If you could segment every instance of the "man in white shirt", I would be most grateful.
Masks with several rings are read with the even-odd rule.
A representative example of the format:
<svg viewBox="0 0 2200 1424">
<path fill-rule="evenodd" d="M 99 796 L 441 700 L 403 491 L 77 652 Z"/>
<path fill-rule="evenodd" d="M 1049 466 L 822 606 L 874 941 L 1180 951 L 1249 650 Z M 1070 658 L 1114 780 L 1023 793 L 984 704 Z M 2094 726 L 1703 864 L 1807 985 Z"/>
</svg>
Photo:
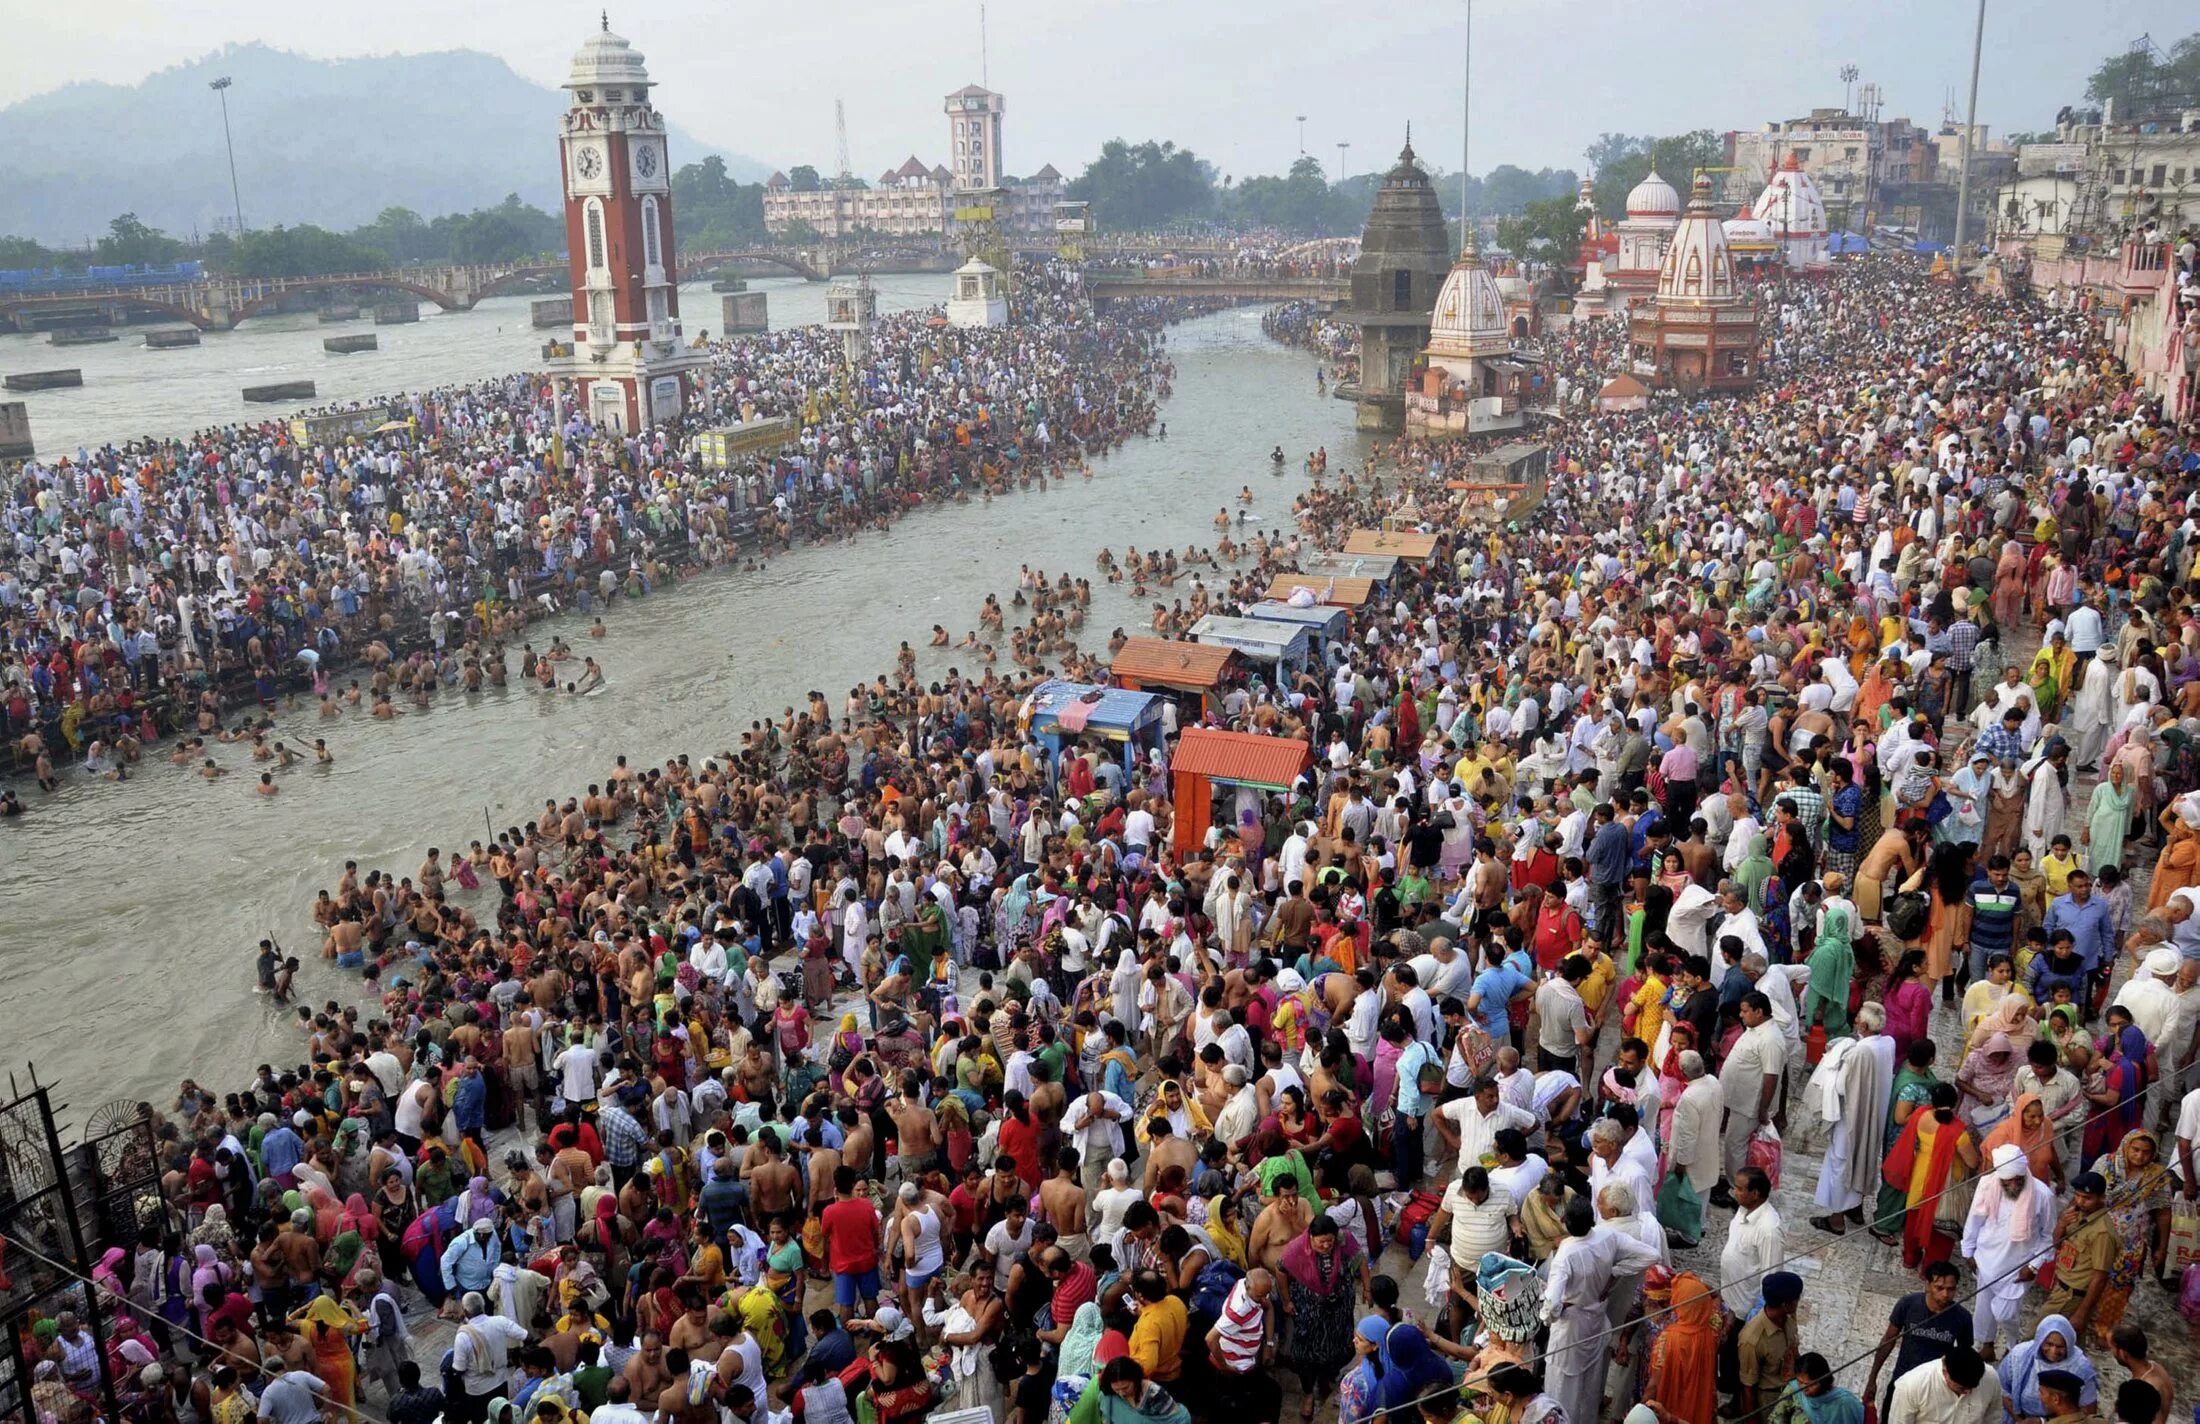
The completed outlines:
<svg viewBox="0 0 2200 1424">
<path fill-rule="evenodd" d="M 1587 1135 L 1590 1152 L 1589 1176 L 1592 1192 L 1601 1192 L 1607 1185 L 1618 1184 L 1627 1187 L 1632 1193 L 1634 1202 L 1651 1201 L 1654 1195 L 1654 1162 L 1651 1170 L 1646 1170 L 1639 1156 L 1626 1152 L 1627 1129 L 1613 1117 L 1597 1119 Z"/>
<path fill-rule="evenodd" d="M 1959 1344 L 1939 1359 L 1924 1361 L 1901 1376 L 1894 1384 L 1886 1424 L 1987 1424 L 2004 1418 L 2003 1393 L 1995 1373 L 1989 1369 L 1973 1347 Z"/>
<path fill-rule="evenodd" d="M 2030 1283 L 2017 1273 L 2042 1262 L 2053 1252 L 2056 1200 L 2053 1188 L 2032 1175 L 2026 1151 L 2014 1142 L 1995 1147 L 1989 1176 L 1977 1184 L 1977 1200 L 1965 1219 L 1960 1255 L 1975 1262 L 1982 1287 L 1974 1301 L 1973 1341 L 1998 1351 L 2012 1343 Z"/>
<path fill-rule="evenodd" d="M 1724 1165 L 1729 1182 L 1745 1163 L 1748 1143 L 1774 1104 L 1785 1063 L 1785 1049 L 1772 1022 L 1770 1002 L 1762 992 L 1753 990 L 1743 996 L 1738 1010 L 1744 1029 L 1721 1066 L 1720 1081 L 1725 1112 Z M 1726 1205 L 1714 1192 L 1714 1204 Z"/>
<path fill-rule="evenodd" d="M 1459 1173 L 1484 1164 L 1484 1158 L 1492 1154 L 1496 1132 L 1509 1127 L 1526 1134 L 1534 1131 L 1539 1123 L 1533 1112 L 1503 1101 L 1497 1079 L 1486 1076 L 1475 1083 L 1471 1095 L 1441 1105 L 1435 1113 L 1438 1134 L 1456 1157 Z"/>
<path fill-rule="evenodd" d="M 452 1370 L 458 1375 L 466 1401 L 449 1401 L 459 1417 L 482 1418 L 488 1401 L 506 1393 L 509 1385 L 508 1350 L 527 1341 L 527 1327 L 502 1316 L 489 1314 L 484 1297 L 478 1292 L 467 1292 L 460 1304 L 466 1321 L 458 1328 L 453 1343 Z"/>
<path fill-rule="evenodd" d="M 1750 1314 L 1758 1301 L 1763 1275 L 1775 1268 L 1785 1255 L 1784 1228 L 1776 1208 L 1769 1203 L 1770 1181 L 1760 1169 L 1746 1166 L 1733 1175 L 1733 1197 L 1737 1207 L 1720 1258 L 1721 1297 L 1737 1320 Z"/>
<path fill-rule="evenodd" d="M 597 1094 L 597 1073 L 599 1054 L 595 1048 L 584 1040 L 573 1043 L 557 1055 L 552 1064 L 553 1071 L 561 1075 L 561 1094 L 568 1105 L 581 1105 L 595 1101 Z"/>
<path fill-rule="evenodd" d="M 1525 1136 L 1516 1129 L 1507 1128 L 1500 1131 L 1493 1140 L 1493 1150 L 1499 1165 L 1488 1172 L 1492 1194 L 1502 1193 L 1513 1203 L 1525 1202 L 1550 1170 L 1545 1157 L 1528 1154 Z"/>
<path fill-rule="evenodd" d="M 1155 820 L 1151 813 L 1141 804 L 1128 811 L 1124 820 L 1124 839 L 1128 847 L 1143 852 L 1150 851 L 1155 829 Z"/>
</svg>

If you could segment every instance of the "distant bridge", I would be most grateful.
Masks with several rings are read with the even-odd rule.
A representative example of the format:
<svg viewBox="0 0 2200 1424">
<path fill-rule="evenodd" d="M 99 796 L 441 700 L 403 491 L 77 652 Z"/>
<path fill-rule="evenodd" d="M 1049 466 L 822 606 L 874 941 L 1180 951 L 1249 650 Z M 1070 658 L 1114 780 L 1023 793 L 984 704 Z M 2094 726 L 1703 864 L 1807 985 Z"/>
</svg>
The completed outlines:
<svg viewBox="0 0 2200 1424">
<path fill-rule="evenodd" d="M 565 259 L 538 256 L 500 263 L 425 265 L 384 270 L 288 277 L 208 277 L 190 283 L 117 283 L 58 292 L 0 293 L 0 324 L 24 327 L 80 316 L 84 324 L 113 324 L 136 312 L 155 312 L 209 331 L 228 330 L 298 294 L 378 291 L 413 296 L 449 311 L 469 310 L 479 301 L 529 279 L 563 279 L 569 270 Z M 759 246 L 677 255 L 677 279 L 691 281 L 735 261 L 767 263 L 815 283 L 836 272 L 883 268 L 899 260 L 935 259 L 958 250 L 948 244 L 860 244 L 847 242 L 806 247 Z M 1193 279 L 1135 278 L 1107 282 L 1105 295 L 1186 295 L 1248 301 L 1344 296 L 1344 282 L 1245 278 Z M 1234 255 L 1239 245 L 1226 239 L 1121 234 L 1092 238 L 1083 245 L 1089 258 L 1167 253 L 1185 257 Z M 1017 251 L 1053 251 L 1053 238 L 1015 239 Z M 1334 239 L 1290 249 L 1292 256 L 1312 255 Z"/>
<path fill-rule="evenodd" d="M 210 331 L 227 330 L 299 293 L 379 291 L 413 296 L 446 310 L 463 311 L 517 283 L 532 279 L 565 279 L 570 268 L 563 258 L 532 257 L 503 263 L 408 266 L 396 269 L 285 277 L 229 277 L 212 275 L 190 283 L 133 283 L 124 279 L 108 286 L 75 288 L 62 292 L 0 293 L 0 325 L 28 326 L 40 320 L 82 314 L 87 324 L 116 322 L 133 312 L 156 312 Z M 679 255 L 678 279 L 690 280 L 731 261 L 744 260 L 775 264 L 809 281 L 824 281 L 837 258 L 833 249 L 754 248 Z"/>
<path fill-rule="evenodd" d="M 103 319 L 116 319 L 133 311 L 152 311 L 188 322 L 203 330 L 226 330 L 294 295 L 315 292 L 383 291 L 414 296 L 448 310 L 465 310 L 514 283 L 534 277 L 563 277 L 566 263 L 530 260 L 499 264 L 458 264 L 321 275 L 259 278 L 213 276 L 188 284 L 141 285 L 119 282 L 111 286 L 54 293 L 0 294 L 0 320 L 22 325 L 40 318 L 82 312 Z"/>
<path fill-rule="evenodd" d="M 1273 303 L 1300 300 L 1341 302 L 1349 296 L 1348 279 L 1233 277 L 1141 277 L 1108 278 L 1105 274 L 1095 274 L 1088 287 L 1094 302 L 1130 297 L 1177 297 L 1224 301 L 1232 304 Z"/>
</svg>

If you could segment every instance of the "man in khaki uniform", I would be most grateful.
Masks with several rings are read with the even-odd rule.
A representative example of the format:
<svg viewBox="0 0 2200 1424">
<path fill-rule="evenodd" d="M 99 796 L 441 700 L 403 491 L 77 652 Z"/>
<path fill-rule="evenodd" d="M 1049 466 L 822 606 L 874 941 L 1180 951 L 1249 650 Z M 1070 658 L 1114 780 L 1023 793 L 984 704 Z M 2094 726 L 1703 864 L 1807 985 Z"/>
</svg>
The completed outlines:
<svg viewBox="0 0 2200 1424">
<path fill-rule="evenodd" d="M 2084 1172 L 2073 1179 L 2073 1202 L 2057 1225 L 2054 1282 L 2043 1303 L 2042 1314 L 2062 1314 L 2069 1319 L 2082 1340 L 2087 1337 L 2095 1310 L 2106 1288 L 2111 1268 L 2123 1245 L 2105 1208 L 2105 1181 L 2097 1172 Z"/>
<path fill-rule="evenodd" d="M 1780 1270 L 1764 1277 L 1762 1284 L 1764 1308 L 1740 1331 L 1737 1346 L 1740 1411 L 1752 1417 L 1780 1398 L 1795 1373 L 1796 1351 L 1793 1318 L 1803 1287 L 1800 1276 Z"/>
</svg>

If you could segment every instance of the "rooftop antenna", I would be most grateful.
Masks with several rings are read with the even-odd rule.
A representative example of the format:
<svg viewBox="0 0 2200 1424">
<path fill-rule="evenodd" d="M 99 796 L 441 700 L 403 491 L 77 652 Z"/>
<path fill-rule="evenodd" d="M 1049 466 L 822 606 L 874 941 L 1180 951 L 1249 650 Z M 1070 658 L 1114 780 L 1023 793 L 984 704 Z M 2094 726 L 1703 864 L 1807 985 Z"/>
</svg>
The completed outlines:
<svg viewBox="0 0 2200 1424">
<path fill-rule="evenodd" d="M 841 186 L 849 186 L 853 180 L 843 100 L 837 97 L 835 101 L 838 178 Z"/>
<path fill-rule="evenodd" d="M 1852 88 L 1860 73 L 1859 67 L 1852 63 L 1841 65 L 1838 74 L 1844 85 L 1844 113 L 1852 112 Z"/>
<path fill-rule="evenodd" d="M 980 7 L 981 49 L 981 87 L 989 88 L 988 46 L 987 41 L 986 6 L 982 2 Z"/>
</svg>

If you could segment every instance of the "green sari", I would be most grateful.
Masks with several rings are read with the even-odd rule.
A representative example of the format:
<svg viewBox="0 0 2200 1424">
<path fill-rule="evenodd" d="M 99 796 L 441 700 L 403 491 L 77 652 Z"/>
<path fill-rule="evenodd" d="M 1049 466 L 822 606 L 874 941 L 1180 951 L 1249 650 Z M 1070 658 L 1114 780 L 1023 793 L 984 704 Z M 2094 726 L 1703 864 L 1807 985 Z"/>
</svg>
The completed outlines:
<svg viewBox="0 0 2200 1424">
<path fill-rule="evenodd" d="M 1814 947 L 1807 962 L 1810 975 L 1802 1010 L 1804 1024 L 1822 1020 L 1829 1039 L 1849 1032 L 1848 1004 L 1855 967 L 1852 939 L 1856 911 L 1845 900 L 1823 912 Z"/>
<path fill-rule="evenodd" d="M 1744 891 L 1745 905 L 1754 910 L 1762 905 L 1762 887 L 1772 875 L 1774 868 L 1770 859 L 1771 836 L 1768 832 L 1760 831 L 1754 835 L 1748 856 L 1733 872 L 1732 878 Z"/>
</svg>

